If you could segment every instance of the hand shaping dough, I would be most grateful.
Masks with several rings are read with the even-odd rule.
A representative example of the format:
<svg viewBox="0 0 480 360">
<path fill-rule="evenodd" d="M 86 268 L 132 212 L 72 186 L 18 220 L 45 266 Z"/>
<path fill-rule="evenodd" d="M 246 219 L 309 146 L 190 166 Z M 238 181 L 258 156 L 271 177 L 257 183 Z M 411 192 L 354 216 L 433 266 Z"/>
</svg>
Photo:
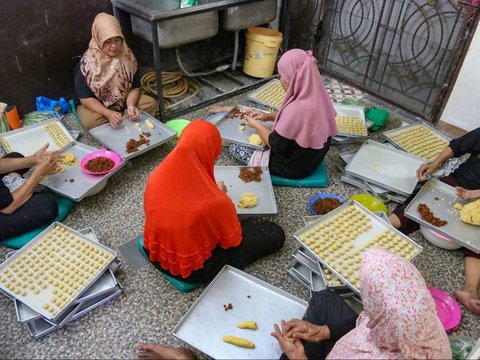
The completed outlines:
<svg viewBox="0 0 480 360">
<path fill-rule="evenodd" d="M 241 196 L 238 204 L 237 205 L 238 207 L 243 208 L 252 208 L 256 206 L 257 204 L 257 198 L 253 193 L 247 192 Z"/>
<path fill-rule="evenodd" d="M 469 204 L 464 205 L 460 212 L 460 218 L 463 222 L 468 223 L 474 225 L 480 225 L 480 199 L 473 202 L 467 203 Z"/>
</svg>

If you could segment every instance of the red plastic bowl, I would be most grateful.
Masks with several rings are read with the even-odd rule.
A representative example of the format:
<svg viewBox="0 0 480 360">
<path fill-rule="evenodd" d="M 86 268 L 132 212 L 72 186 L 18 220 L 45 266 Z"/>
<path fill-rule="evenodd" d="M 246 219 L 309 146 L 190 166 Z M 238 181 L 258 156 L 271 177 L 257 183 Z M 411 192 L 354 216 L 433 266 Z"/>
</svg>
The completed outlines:
<svg viewBox="0 0 480 360">
<path fill-rule="evenodd" d="M 429 287 L 429 290 L 434 300 L 436 307 L 437 314 L 445 330 L 448 331 L 456 327 L 460 322 L 462 317 L 460 308 L 455 299 L 445 292 L 437 288 Z"/>
<path fill-rule="evenodd" d="M 112 171 L 116 168 L 118 167 L 122 160 L 120 156 L 116 153 L 112 151 L 106 150 L 100 150 L 91 153 L 85 156 L 82 160 L 80 164 L 81 169 L 85 172 L 89 174 L 96 175 L 101 175 L 106 174 Z M 101 172 L 92 172 L 85 167 L 87 163 L 89 160 L 97 158 L 98 157 L 105 157 L 111 159 L 114 163 L 114 167 L 113 165 L 112 169 Z"/>
</svg>

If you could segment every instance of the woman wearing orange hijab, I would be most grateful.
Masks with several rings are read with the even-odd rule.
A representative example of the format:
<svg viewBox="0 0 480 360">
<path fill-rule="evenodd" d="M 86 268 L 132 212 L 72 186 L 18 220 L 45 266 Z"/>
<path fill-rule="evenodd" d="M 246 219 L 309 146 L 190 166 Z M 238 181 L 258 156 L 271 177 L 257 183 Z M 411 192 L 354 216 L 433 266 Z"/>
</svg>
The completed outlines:
<svg viewBox="0 0 480 360">
<path fill-rule="evenodd" d="M 214 163 L 221 150 L 221 137 L 216 127 L 205 121 L 193 121 L 184 129 L 176 147 L 162 162 L 153 173 L 149 176 L 144 196 L 145 221 L 144 232 L 144 248 L 150 260 L 160 271 L 185 282 L 196 283 L 205 283 L 211 281 L 224 265 L 228 264 L 241 269 L 261 257 L 277 252 L 283 246 L 285 234 L 280 225 L 270 222 L 253 223 L 247 222 L 239 223 L 234 204 L 226 194 L 226 189 L 224 183 L 216 183 L 214 176 Z"/>
</svg>

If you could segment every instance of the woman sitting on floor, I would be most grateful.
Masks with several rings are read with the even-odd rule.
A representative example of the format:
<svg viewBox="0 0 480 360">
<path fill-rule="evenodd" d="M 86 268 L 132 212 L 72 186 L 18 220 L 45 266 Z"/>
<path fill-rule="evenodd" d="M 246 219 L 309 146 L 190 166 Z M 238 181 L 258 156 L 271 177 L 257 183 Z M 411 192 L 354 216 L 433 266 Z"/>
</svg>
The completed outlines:
<svg viewBox="0 0 480 360">
<path fill-rule="evenodd" d="M 245 121 L 246 125 L 255 129 L 265 145 L 269 146 L 269 150 L 262 151 L 236 144 L 230 144 L 230 154 L 244 165 L 257 166 L 268 166 L 271 174 L 291 179 L 299 179 L 307 177 L 313 173 L 324 159 L 330 147 L 331 137 L 338 133 L 335 119 L 336 115 L 333 105 L 325 88 L 318 69 L 316 60 L 310 51 L 306 51 L 299 49 L 293 49 L 286 52 L 280 59 L 277 65 L 281 83 L 286 92 L 285 98 L 281 107 L 278 112 L 266 113 L 258 111 L 250 112 L 250 116 L 246 116 Z M 231 107 L 215 106 L 210 108 L 211 112 L 230 111 Z M 274 120 L 272 129 L 265 127 L 261 122 Z"/>
<path fill-rule="evenodd" d="M 154 117 L 157 108 L 156 100 L 149 96 L 140 94 L 140 81 L 137 69 L 137 61 L 126 43 L 118 20 L 114 17 L 105 13 L 100 13 L 95 18 L 92 28 L 92 37 L 88 49 L 83 55 L 79 63 L 74 70 L 75 89 L 81 104 L 77 109 L 80 121 L 85 128 L 90 129 L 108 122 L 114 127 L 119 126 L 122 122 L 124 110 L 130 118 L 135 119 L 139 116 L 139 109 L 144 110 Z"/>
<path fill-rule="evenodd" d="M 144 249 L 151 262 L 162 272 L 179 280 L 190 283 L 209 283 L 226 264 L 239 268 L 243 268 L 258 259 L 282 249 L 286 234 L 281 227 L 271 222 L 252 223 L 239 221 L 234 204 L 226 194 L 227 189 L 223 183 L 216 183 L 214 176 L 214 162 L 220 153 L 222 141 L 217 128 L 208 122 L 198 120 L 190 123 L 183 131 L 177 145 L 149 177 L 144 196 L 145 221 L 144 232 Z"/>
<path fill-rule="evenodd" d="M 448 359 L 452 357 L 448 338 L 437 315 L 435 305 L 422 276 L 413 264 L 384 250 L 374 249 L 365 253 L 362 260 L 361 275 L 361 292 L 364 310 L 359 316 L 334 292 L 330 290 L 316 291 L 310 301 L 304 320 L 294 319 L 287 321 L 282 321 L 281 328 L 275 324 L 272 335 L 277 339 L 284 354 L 290 359 Z M 138 344 L 138 359 L 193 359 L 193 353 L 185 348 L 175 348 L 157 344 Z"/>
<path fill-rule="evenodd" d="M 58 151 L 47 151 L 48 143 L 31 156 L 25 157 L 18 153 L 10 153 L 2 158 L 0 158 L 0 240 L 4 240 L 25 233 L 42 225 L 50 223 L 57 215 L 58 211 L 58 207 L 55 197 L 52 193 L 41 193 L 35 192 L 38 184 L 46 175 L 55 171 L 58 165 L 57 155 Z M 36 166 L 28 179 L 22 177 L 32 166 Z"/>
</svg>

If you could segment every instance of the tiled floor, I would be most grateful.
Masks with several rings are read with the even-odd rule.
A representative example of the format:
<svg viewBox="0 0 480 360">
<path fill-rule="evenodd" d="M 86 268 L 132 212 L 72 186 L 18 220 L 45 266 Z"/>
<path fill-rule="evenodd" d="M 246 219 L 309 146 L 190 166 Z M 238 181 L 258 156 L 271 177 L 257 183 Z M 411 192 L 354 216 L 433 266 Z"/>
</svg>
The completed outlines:
<svg viewBox="0 0 480 360">
<path fill-rule="evenodd" d="M 182 343 L 172 336 L 172 330 L 202 292 L 204 287 L 182 295 L 166 281 L 151 265 L 135 268 L 124 261 L 118 272 L 118 278 L 124 287 L 124 294 L 76 322 L 51 334 L 38 342 L 30 338 L 25 326 L 16 320 L 13 302 L 5 296 L 0 296 L 0 358 L 89 358 L 94 359 L 131 358 L 135 356 L 134 346 L 139 342 L 150 341 L 177 344 Z M 89 226 L 93 227 L 101 242 L 115 250 L 142 232 L 143 222 L 143 193 L 147 177 L 175 145 L 175 140 L 132 160 L 122 173 L 112 177 L 103 191 L 78 203 L 64 222 L 73 229 L 82 229 Z M 281 251 L 248 267 L 247 272 L 280 288 L 307 300 L 308 291 L 288 276 L 284 268 L 292 261 L 291 254 L 298 246 L 292 235 L 304 225 L 303 216 L 307 215 L 306 204 L 313 195 L 322 192 L 335 193 L 347 198 L 359 191 L 355 187 L 340 182 L 342 163 L 338 153 L 357 149 L 360 144 L 334 145 L 327 156 L 329 184 L 325 189 L 276 187 L 274 191 L 279 212 L 272 218 L 286 230 L 287 242 Z M 428 243 L 417 231 L 410 237 L 425 248 L 414 262 L 423 274 L 428 285 L 440 288 L 451 294 L 463 284 L 463 252 L 443 250 Z M 480 319 L 462 309 L 463 317 L 461 324 L 452 334 L 478 337 L 480 333 Z M 333 80 L 325 79 L 326 84 L 334 100 L 340 101 L 344 97 L 362 98 L 362 93 L 357 90 L 344 86 Z M 101 146 L 70 117 L 65 122 L 68 128 L 82 131 L 80 141 L 99 147 Z M 401 121 L 410 121 L 398 111 L 392 110 L 386 130 L 398 127 Z M 181 116 L 187 119 L 205 118 L 208 114 L 207 108 L 203 108 Z M 227 104 L 253 105 L 244 94 L 227 100 Z M 217 165 L 235 165 L 224 147 Z M 0 246 L 0 258 L 4 258 L 10 249 Z M 371 138 L 382 140 L 382 133 L 372 133 Z"/>
</svg>

